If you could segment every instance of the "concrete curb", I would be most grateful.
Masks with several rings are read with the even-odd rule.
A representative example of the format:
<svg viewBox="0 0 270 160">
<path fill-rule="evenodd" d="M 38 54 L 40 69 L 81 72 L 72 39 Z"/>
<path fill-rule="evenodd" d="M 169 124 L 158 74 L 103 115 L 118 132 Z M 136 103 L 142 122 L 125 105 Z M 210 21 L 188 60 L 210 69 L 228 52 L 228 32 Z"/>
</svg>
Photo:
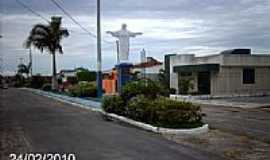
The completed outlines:
<svg viewBox="0 0 270 160">
<path fill-rule="evenodd" d="M 196 135 L 204 133 L 206 133 L 209 131 L 209 127 L 208 124 L 205 124 L 201 127 L 190 129 L 173 129 L 158 127 L 152 126 L 152 125 L 141 122 L 136 121 L 125 117 L 110 113 L 105 112 L 100 108 L 93 107 L 87 106 L 83 104 L 76 103 L 66 99 L 63 99 L 64 96 L 39 90 L 35 89 L 25 88 L 22 89 L 27 90 L 33 92 L 39 95 L 54 99 L 62 102 L 85 109 L 100 113 L 109 118 L 113 120 L 121 121 L 122 122 L 135 126 L 144 130 L 149 131 L 160 134 L 166 134 L 189 135 Z"/>
<path fill-rule="evenodd" d="M 141 122 L 136 121 L 125 117 L 114 114 L 108 113 L 105 114 L 105 115 L 114 120 L 116 120 L 121 121 L 126 123 L 140 128 L 145 130 L 160 134 L 166 134 L 183 135 L 196 135 L 206 133 L 209 131 L 209 127 L 208 124 L 205 124 L 201 127 L 190 129 L 173 129 L 158 127 L 152 126 L 152 125 Z"/>
</svg>

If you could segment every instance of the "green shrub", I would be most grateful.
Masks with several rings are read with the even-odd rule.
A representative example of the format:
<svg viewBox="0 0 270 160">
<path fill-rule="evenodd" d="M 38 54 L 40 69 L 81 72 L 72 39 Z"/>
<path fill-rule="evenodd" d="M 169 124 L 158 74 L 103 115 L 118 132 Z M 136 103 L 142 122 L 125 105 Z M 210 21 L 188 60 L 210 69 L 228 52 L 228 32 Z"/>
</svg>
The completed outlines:
<svg viewBox="0 0 270 160">
<path fill-rule="evenodd" d="M 127 114 L 126 116 L 132 119 L 143 122 L 151 124 L 155 126 L 170 128 L 191 128 L 198 127 L 202 125 L 202 116 L 201 112 L 200 107 L 187 102 L 180 102 L 168 99 L 162 97 L 154 100 L 149 99 L 142 95 L 133 98 L 128 102 L 127 109 Z"/>
<path fill-rule="evenodd" d="M 183 79 L 179 80 L 179 90 L 180 94 L 188 94 L 191 88 L 192 90 L 194 87 L 193 82 L 192 84 L 192 79 Z"/>
<path fill-rule="evenodd" d="M 48 83 L 44 84 L 41 88 L 42 90 L 47 91 L 51 91 L 52 89 L 52 87 L 50 83 Z"/>
<path fill-rule="evenodd" d="M 156 108 L 158 117 L 155 125 L 168 128 L 191 128 L 198 127 L 202 125 L 202 115 L 200 106 L 198 106 L 188 102 L 181 102 L 168 99 L 164 98 L 160 98 L 155 101 L 155 105 L 158 109 L 157 110 Z"/>
<path fill-rule="evenodd" d="M 163 88 L 157 83 L 151 80 L 146 79 L 142 79 L 144 80 L 132 81 L 126 84 L 123 88 L 121 95 L 124 99 L 126 101 L 130 100 L 131 98 L 136 96 L 139 95 L 143 95 L 147 97 L 147 98 L 154 99 L 158 97 L 160 95 L 164 95 L 164 88 Z"/>
<path fill-rule="evenodd" d="M 77 84 L 69 88 L 69 93 L 71 96 L 80 97 L 96 97 L 97 95 L 97 90 L 96 86 L 91 83 L 87 82 L 84 82 Z"/>
<path fill-rule="evenodd" d="M 103 110 L 109 113 L 115 113 L 119 115 L 125 115 L 126 111 L 126 109 L 123 99 L 119 96 L 107 96 L 103 98 L 102 102 L 102 106 Z"/>
<path fill-rule="evenodd" d="M 149 100 L 148 98 L 143 95 L 139 95 L 136 97 L 134 97 L 128 102 L 127 107 L 127 116 L 130 118 L 135 120 L 144 122 L 152 124 L 156 122 L 156 117 L 155 106 L 154 106 L 155 104 L 153 100 Z"/>
</svg>

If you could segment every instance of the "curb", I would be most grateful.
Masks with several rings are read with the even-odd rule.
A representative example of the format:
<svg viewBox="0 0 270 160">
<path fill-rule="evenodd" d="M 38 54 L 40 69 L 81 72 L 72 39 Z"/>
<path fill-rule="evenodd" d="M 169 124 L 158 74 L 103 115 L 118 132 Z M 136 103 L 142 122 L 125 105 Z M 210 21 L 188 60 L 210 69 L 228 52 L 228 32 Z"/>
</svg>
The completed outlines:
<svg viewBox="0 0 270 160">
<path fill-rule="evenodd" d="M 116 120 L 121 121 L 134 126 L 138 127 L 147 131 L 149 131 L 160 134 L 165 134 L 182 135 L 196 135 L 206 133 L 209 131 L 209 125 L 207 124 L 205 124 L 201 127 L 190 129 L 173 129 L 158 127 L 152 126 L 152 125 L 141 122 L 136 121 L 125 117 L 110 113 L 106 113 L 105 111 L 105 116 L 106 116 L 114 120 Z"/>
<path fill-rule="evenodd" d="M 147 131 L 149 131 L 160 134 L 164 134 L 191 135 L 196 135 L 206 133 L 209 131 L 209 125 L 207 124 L 205 124 L 201 127 L 190 129 L 173 129 L 158 127 L 152 126 L 152 125 L 137 121 L 121 116 L 111 113 L 104 112 L 101 108 L 96 108 L 88 106 L 67 100 L 63 99 L 63 96 L 60 96 L 56 94 L 43 91 L 35 89 L 26 88 L 22 88 L 22 89 L 27 90 L 31 92 L 33 92 L 39 95 L 54 99 L 62 102 L 85 109 L 100 113 L 105 116 L 109 117 L 110 119 L 120 121 L 129 124 Z"/>
</svg>

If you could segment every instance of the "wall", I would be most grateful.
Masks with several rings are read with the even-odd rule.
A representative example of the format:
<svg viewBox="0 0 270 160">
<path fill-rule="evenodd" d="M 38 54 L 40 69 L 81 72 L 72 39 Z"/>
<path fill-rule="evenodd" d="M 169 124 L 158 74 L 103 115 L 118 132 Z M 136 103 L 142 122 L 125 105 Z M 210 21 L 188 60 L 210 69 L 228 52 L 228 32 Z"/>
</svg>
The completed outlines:
<svg viewBox="0 0 270 160">
<path fill-rule="evenodd" d="M 255 84 L 243 84 L 243 66 L 222 66 L 219 73 L 213 73 L 211 77 L 211 95 L 229 96 L 248 95 L 254 95 L 259 94 L 270 93 L 270 67 L 254 67 L 255 69 Z"/>
</svg>

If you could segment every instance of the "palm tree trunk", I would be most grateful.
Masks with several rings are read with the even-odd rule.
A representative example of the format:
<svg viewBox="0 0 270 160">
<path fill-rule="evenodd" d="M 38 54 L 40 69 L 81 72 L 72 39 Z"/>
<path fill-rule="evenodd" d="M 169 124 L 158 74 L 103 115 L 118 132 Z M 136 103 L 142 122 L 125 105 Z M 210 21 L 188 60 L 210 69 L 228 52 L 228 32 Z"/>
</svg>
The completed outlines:
<svg viewBox="0 0 270 160">
<path fill-rule="evenodd" d="M 57 90 L 58 85 L 57 80 L 56 73 L 57 75 L 56 66 L 56 61 L 55 52 L 53 52 L 52 55 L 52 90 Z"/>
</svg>

